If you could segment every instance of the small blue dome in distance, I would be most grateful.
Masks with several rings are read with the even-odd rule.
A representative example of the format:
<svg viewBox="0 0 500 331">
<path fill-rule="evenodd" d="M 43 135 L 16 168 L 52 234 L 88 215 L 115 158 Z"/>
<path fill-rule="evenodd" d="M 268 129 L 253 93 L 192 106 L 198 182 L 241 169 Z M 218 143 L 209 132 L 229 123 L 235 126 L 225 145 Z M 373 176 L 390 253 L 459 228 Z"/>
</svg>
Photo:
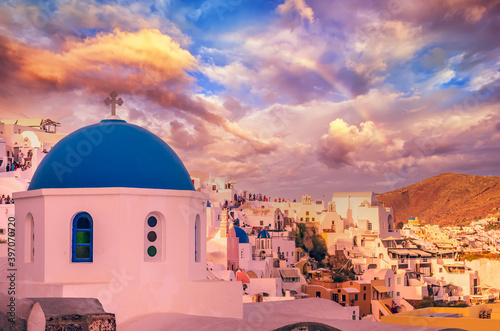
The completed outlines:
<svg viewBox="0 0 500 331">
<path fill-rule="evenodd" d="M 237 237 L 239 238 L 239 243 L 249 243 L 249 239 L 247 234 L 244 230 L 237 226 L 234 226 L 234 228 L 236 236 Z"/>
<path fill-rule="evenodd" d="M 181 190 L 195 190 L 186 168 L 173 150 L 159 137 L 140 127 L 121 120 L 107 119 L 99 123 L 82 128 L 70 134 L 57 143 L 42 161 L 34 174 L 28 190 L 52 188 L 83 188 L 116 187 Z"/>
<path fill-rule="evenodd" d="M 260 231 L 258 235 L 258 238 L 270 238 L 270 234 L 264 229 L 265 230 Z"/>
<path fill-rule="evenodd" d="M 414 217 L 410 217 L 409 220 L 415 220 L 415 218 Z"/>
</svg>

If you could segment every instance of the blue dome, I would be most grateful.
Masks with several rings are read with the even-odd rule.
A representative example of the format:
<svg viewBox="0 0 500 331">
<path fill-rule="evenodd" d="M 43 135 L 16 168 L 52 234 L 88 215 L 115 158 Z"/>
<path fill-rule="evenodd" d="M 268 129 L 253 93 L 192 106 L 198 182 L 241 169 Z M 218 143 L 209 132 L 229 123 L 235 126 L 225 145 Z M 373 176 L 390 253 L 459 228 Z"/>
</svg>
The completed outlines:
<svg viewBox="0 0 500 331">
<path fill-rule="evenodd" d="M 109 119 L 80 129 L 70 134 L 57 143 L 45 157 L 42 161 L 34 174 L 28 190 L 32 190 L 48 188 L 78 188 L 121 187 L 180 190 L 195 190 L 186 168 L 172 149 L 159 137 L 140 127 L 121 120 Z"/>
<path fill-rule="evenodd" d="M 239 243 L 249 243 L 249 239 L 247 233 L 242 229 L 240 227 L 234 226 L 234 228 L 236 236 L 237 237 L 239 238 Z"/>
<path fill-rule="evenodd" d="M 264 229 L 265 230 L 260 231 L 258 235 L 258 238 L 270 238 L 270 234 Z"/>
<path fill-rule="evenodd" d="M 410 217 L 409 220 L 415 220 L 415 218 L 414 217 Z"/>
</svg>

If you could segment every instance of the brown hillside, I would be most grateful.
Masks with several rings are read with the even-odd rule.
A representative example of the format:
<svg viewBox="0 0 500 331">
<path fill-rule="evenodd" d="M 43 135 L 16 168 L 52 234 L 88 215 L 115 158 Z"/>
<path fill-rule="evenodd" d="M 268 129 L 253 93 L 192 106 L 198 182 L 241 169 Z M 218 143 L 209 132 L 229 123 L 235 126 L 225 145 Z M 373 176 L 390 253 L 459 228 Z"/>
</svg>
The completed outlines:
<svg viewBox="0 0 500 331">
<path fill-rule="evenodd" d="M 377 195 L 378 199 L 386 205 L 393 207 L 396 222 L 402 221 L 406 223 L 409 217 L 418 217 L 421 223 L 447 225 L 459 225 L 468 223 L 475 220 L 489 216 L 500 216 L 500 176 L 482 176 L 448 173 L 444 173 L 406 187 L 385 193 Z"/>
</svg>

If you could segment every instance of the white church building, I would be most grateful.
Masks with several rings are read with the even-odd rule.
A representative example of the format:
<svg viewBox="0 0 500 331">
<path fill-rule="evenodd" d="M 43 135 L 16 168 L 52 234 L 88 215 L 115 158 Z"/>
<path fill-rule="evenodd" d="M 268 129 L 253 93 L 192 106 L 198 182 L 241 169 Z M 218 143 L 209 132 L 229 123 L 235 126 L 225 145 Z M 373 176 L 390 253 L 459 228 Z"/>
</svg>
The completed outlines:
<svg viewBox="0 0 500 331">
<path fill-rule="evenodd" d="M 119 119 L 113 115 L 99 123 L 82 128 L 70 134 L 57 143 L 42 161 L 35 173 L 27 191 L 14 193 L 17 230 L 17 295 L 21 297 L 87 297 L 99 299 L 106 311 L 116 314 L 117 324 L 141 315 L 168 312 L 174 312 L 194 315 L 242 318 L 241 282 L 207 280 L 206 242 L 207 234 L 206 216 L 207 200 L 205 195 L 195 190 L 189 175 L 181 160 L 165 142 L 147 130 Z"/>
</svg>

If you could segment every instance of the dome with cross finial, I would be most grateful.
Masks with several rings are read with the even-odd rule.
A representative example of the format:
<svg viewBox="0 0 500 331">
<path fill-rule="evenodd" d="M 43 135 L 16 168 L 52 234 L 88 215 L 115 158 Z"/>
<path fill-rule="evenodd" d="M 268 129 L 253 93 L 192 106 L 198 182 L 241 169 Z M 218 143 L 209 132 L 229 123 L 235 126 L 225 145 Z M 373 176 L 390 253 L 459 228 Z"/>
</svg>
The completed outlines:
<svg viewBox="0 0 500 331">
<path fill-rule="evenodd" d="M 52 188 L 76 188 L 121 187 L 181 190 L 195 190 L 190 177 L 183 163 L 173 150 L 160 138 L 147 130 L 122 120 L 112 119 L 105 119 L 99 123 L 82 128 L 68 135 L 55 145 L 42 161 L 34 174 L 28 190 Z"/>
</svg>

